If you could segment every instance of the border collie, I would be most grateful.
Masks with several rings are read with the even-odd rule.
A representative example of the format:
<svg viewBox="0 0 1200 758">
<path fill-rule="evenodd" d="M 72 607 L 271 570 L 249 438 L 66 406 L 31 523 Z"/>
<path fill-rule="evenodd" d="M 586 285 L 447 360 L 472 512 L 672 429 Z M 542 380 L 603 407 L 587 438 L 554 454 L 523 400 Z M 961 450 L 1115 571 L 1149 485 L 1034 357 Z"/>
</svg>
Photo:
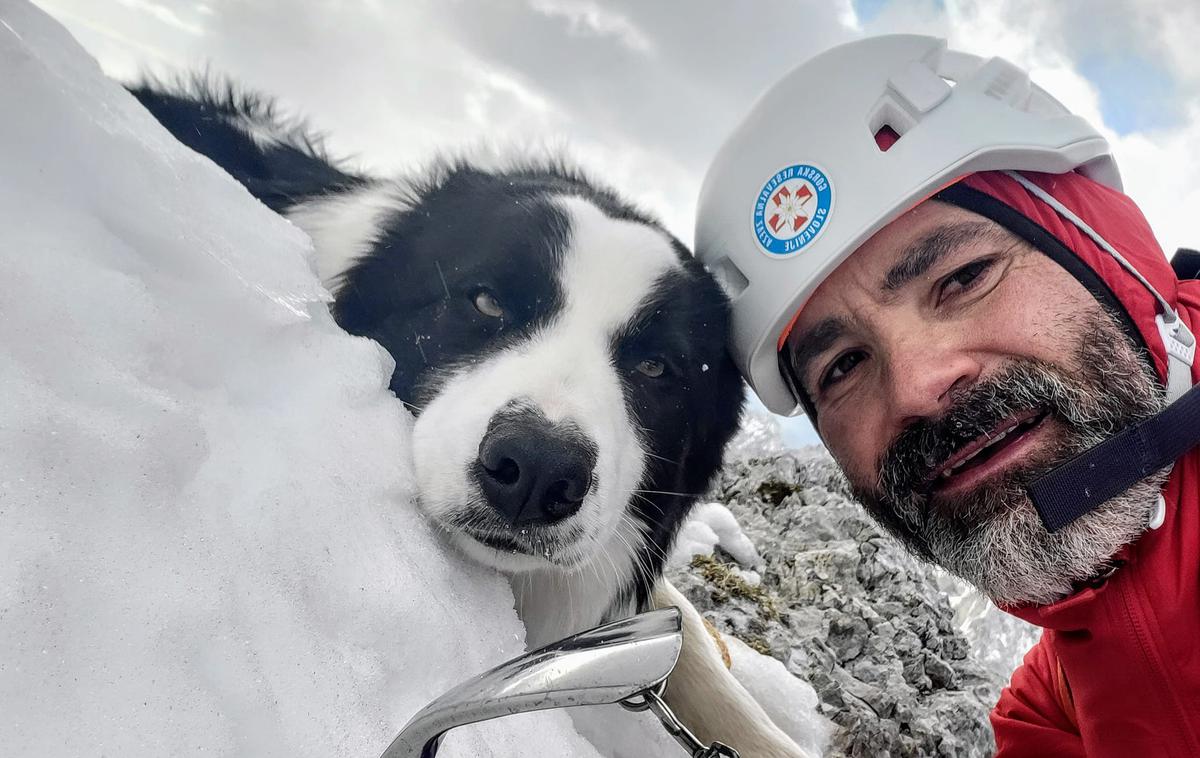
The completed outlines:
<svg viewBox="0 0 1200 758">
<path fill-rule="evenodd" d="M 498 165 L 462 158 L 441 161 L 419 175 L 380 179 L 351 170 L 331 159 L 304 125 L 280 117 L 271 100 L 199 79 L 184 87 L 140 84 L 130 91 L 180 141 L 213 160 L 263 202 L 307 232 L 315 243 L 318 274 L 334 295 L 334 318 L 347 332 L 377 340 L 396 361 L 389 388 L 414 414 L 413 451 L 421 507 L 463 553 L 510 575 L 531 648 L 645 608 L 678 527 L 719 466 L 725 444 L 737 428 L 743 393 L 741 379 L 725 350 L 729 306 L 715 282 L 662 225 L 560 159 L 526 159 Z"/>
<path fill-rule="evenodd" d="M 413 451 L 420 507 L 461 552 L 509 575 L 530 649 L 656 605 L 678 605 L 685 614 L 685 646 L 666 697 L 699 735 L 742 747 L 743 758 L 804 756 L 727 670 L 697 611 L 660 575 L 676 531 L 719 467 L 724 447 L 738 427 L 744 385 L 726 350 L 729 303 L 713 279 L 659 222 L 590 180 L 561 158 L 511 160 L 445 159 L 420 174 L 382 179 L 354 171 L 330 158 L 304 123 L 281 118 L 272 101 L 200 77 L 185 85 L 140 84 L 129 90 L 178 140 L 213 160 L 256 197 L 308 233 L 315 244 L 317 273 L 334 295 L 333 314 L 342 329 L 378 341 L 396 361 L 389 387 L 414 415 Z"/>
</svg>

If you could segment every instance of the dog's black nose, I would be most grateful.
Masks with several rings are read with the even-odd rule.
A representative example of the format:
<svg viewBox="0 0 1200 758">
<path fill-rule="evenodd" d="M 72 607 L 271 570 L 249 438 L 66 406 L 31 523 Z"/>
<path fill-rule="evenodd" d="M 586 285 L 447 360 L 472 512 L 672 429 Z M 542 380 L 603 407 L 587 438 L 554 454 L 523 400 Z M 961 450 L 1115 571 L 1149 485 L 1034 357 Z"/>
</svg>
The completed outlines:
<svg viewBox="0 0 1200 758">
<path fill-rule="evenodd" d="M 494 417 L 480 445 L 475 473 L 477 481 L 490 504 L 513 526 L 544 525 L 559 521 L 577 512 L 590 488 L 596 457 L 595 446 L 577 428 L 567 425 L 554 425 L 538 413 L 523 411 L 501 412 Z"/>
</svg>

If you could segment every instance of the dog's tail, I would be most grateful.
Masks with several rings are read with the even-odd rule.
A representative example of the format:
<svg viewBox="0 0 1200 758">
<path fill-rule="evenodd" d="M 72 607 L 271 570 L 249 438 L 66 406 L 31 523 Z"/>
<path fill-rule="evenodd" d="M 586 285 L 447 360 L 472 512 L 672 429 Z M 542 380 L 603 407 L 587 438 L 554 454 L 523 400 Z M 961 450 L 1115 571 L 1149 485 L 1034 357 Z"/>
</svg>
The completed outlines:
<svg viewBox="0 0 1200 758">
<path fill-rule="evenodd" d="M 273 210 L 280 212 L 312 196 L 359 186 L 367 181 L 365 177 L 343 169 L 324 152 L 320 137 L 300 121 L 283 116 L 272 99 L 241 90 L 228 81 L 202 74 L 170 84 L 149 79 L 126 87 L 182 144 L 210 158 Z"/>
</svg>

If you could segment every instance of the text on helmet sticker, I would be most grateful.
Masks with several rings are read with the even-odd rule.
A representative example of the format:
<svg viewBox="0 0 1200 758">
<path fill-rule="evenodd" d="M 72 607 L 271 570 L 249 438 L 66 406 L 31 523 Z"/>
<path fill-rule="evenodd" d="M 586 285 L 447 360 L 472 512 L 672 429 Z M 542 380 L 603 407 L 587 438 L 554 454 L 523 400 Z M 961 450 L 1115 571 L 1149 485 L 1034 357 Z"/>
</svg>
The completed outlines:
<svg viewBox="0 0 1200 758">
<path fill-rule="evenodd" d="M 762 251 L 771 257 L 788 257 L 798 253 L 818 237 L 828 224 L 833 202 L 832 186 L 826 174 L 819 168 L 810 164 L 796 164 L 780 170 L 769 177 L 756 197 L 753 212 L 753 232 Z"/>
</svg>

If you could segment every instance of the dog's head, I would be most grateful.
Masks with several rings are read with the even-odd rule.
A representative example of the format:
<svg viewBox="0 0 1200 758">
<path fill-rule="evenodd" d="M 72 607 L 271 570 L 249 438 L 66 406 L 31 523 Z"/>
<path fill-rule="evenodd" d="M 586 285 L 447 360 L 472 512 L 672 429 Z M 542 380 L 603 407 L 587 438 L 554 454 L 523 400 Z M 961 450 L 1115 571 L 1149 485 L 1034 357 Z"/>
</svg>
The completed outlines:
<svg viewBox="0 0 1200 758">
<path fill-rule="evenodd" d="M 742 396 L 741 380 L 725 351 L 729 305 L 713 280 L 661 226 L 560 165 L 490 172 L 461 164 L 445 167 L 424 185 L 386 185 L 358 190 L 338 201 L 370 207 L 345 256 L 356 259 L 335 282 L 337 319 L 347 330 L 378 340 L 397 361 L 390 388 L 415 412 L 414 455 L 422 506 L 468 555 L 504 570 L 619 570 L 623 580 L 652 579 L 683 516 L 719 466 L 722 449 L 736 427 Z"/>
</svg>

